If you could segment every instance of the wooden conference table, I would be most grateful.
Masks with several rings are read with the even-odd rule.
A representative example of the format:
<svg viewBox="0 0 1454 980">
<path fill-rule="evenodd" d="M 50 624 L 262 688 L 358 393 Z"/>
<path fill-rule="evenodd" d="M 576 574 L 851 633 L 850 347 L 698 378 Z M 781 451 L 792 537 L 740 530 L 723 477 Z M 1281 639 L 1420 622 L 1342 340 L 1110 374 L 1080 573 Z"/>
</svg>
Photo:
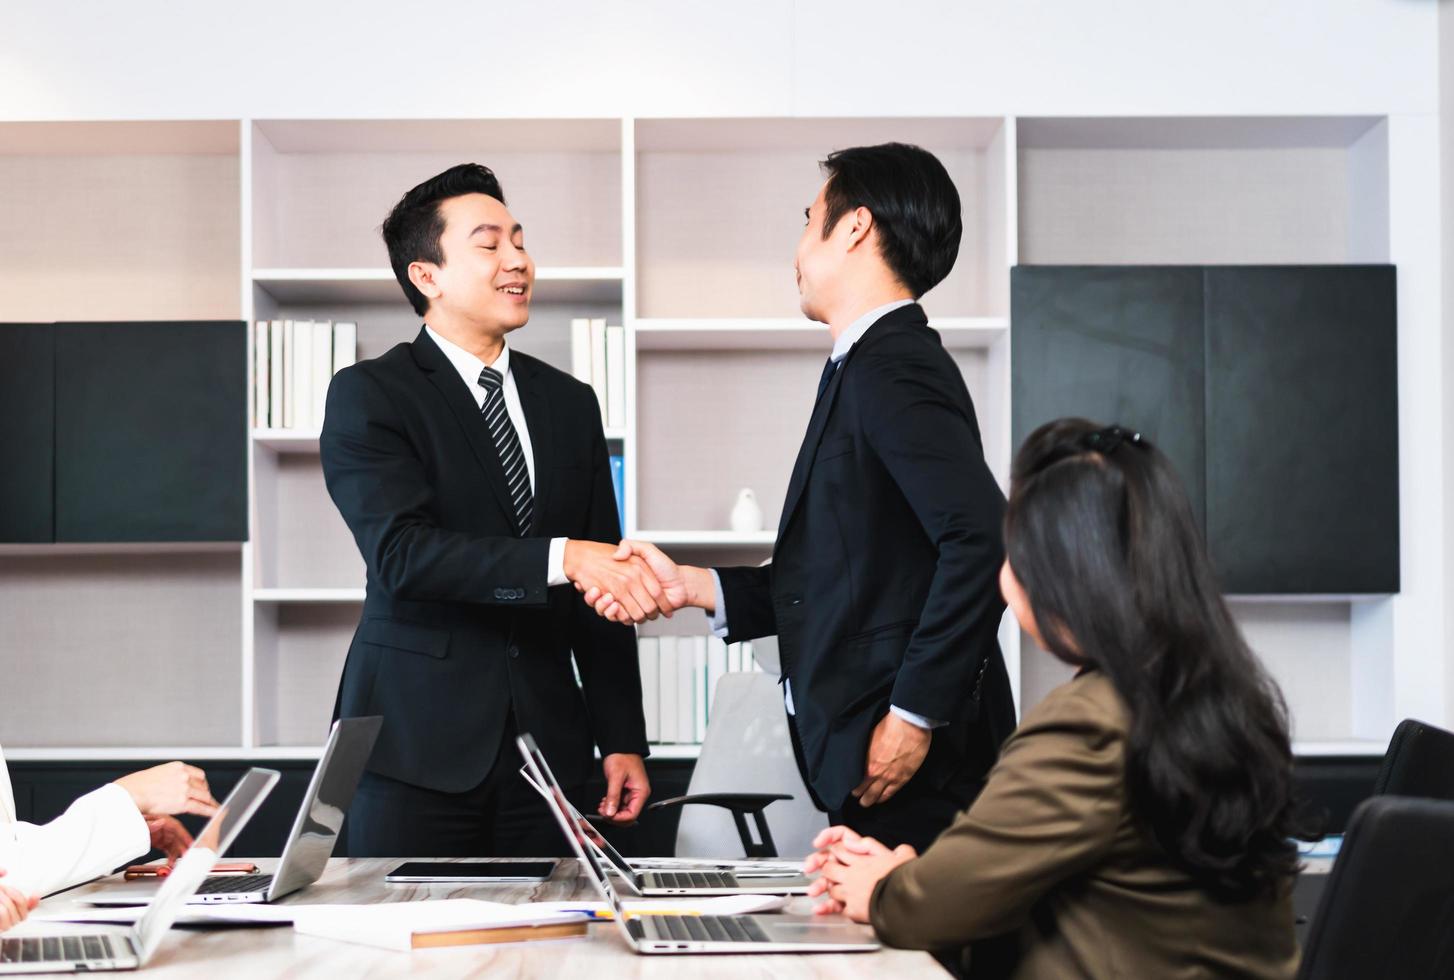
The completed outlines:
<svg viewBox="0 0 1454 980">
<path fill-rule="evenodd" d="M 930 954 L 886 948 L 874 953 L 771 955 L 638 955 L 631 951 L 612 922 L 593 922 L 588 938 L 430 949 L 401 952 L 296 934 L 290 926 L 202 928 L 173 928 L 144 970 L 146 976 L 256 980 L 260 977 L 318 978 L 403 976 L 424 977 L 616 978 L 747 977 L 800 978 L 835 977 L 947 977 Z M 501 902 L 597 900 L 598 896 L 572 860 L 563 860 L 550 880 L 534 884 L 449 885 L 445 884 L 388 884 L 382 879 L 399 859 L 332 859 L 321 881 L 284 899 L 283 904 L 357 904 L 465 897 Z M 78 903 L 87 892 L 115 883 L 109 880 L 82 886 L 47 899 L 39 909 L 53 912 Z M 782 914 L 810 914 L 812 900 L 798 898 Z M 262 871 L 273 871 L 276 859 L 256 859 Z"/>
</svg>

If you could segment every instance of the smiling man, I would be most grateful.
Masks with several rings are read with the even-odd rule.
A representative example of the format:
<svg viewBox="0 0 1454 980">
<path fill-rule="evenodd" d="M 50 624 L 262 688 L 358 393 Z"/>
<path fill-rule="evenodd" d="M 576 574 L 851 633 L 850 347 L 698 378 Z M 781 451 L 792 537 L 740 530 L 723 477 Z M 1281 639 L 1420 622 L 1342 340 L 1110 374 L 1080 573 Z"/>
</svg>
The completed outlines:
<svg viewBox="0 0 1454 980">
<path fill-rule="evenodd" d="M 381 734 L 348 816 L 349 849 L 352 856 L 492 856 L 556 854 L 563 844 L 546 808 L 517 772 L 514 733 L 531 731 L 568 788 L 578 792 L 591 777 L 593 745 L 600 749 L 607 789 L 598 812 L 623 823 L 637 818 L 649 792 L 643 761 L 646 743 L 634 633 L 629 626 L 600 619 L 580 604 L 570 583 L 620 589 L 631 620 L 655 616 L 660 587 L 645 566 L 611 559 L 620 531 L 598 403 L 589 386 L 509 346 L 507 335 L 528 323 L 535 270 L 521 223 L 509 211 L 496 176 L 484 166 L 463 163 L 411 189 L 396 205 L 381 228 L 392 268 L 413 309 L 425 322 L 415 340 L 339 372 L 330 386 L 320 448 L 327 488 L 356 541 L 367 568 L 366 600 L 341 678 L 334 716 L 383 715 Z"/>
</svg>

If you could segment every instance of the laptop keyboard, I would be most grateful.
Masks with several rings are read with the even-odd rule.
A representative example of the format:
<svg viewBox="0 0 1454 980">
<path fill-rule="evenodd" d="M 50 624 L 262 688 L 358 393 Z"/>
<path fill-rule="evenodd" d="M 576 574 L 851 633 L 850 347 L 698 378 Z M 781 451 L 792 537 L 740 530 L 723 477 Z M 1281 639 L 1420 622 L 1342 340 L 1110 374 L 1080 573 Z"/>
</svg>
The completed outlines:
<svg viewBox="0 0 1454 980">
<path fill-rule="evenodd" d="M 110 935 L 72 935 L 61 937 L 43 937 L 8 939 L 0 939 L 0 964 L 79 962 L 99 960 L 112 960 L 117 958 Z"/>
<path fill-rule="evenodd" d="M 656 871 L 645 874 L 648 887 L 676 889 L 706 889 L 739 888 L 740 884 L 730 872 L 711 871 L 707 872 L 688 872 Z"/>
<path fill-rule="evenodd" d="M 633 920 L 641 923 L 645 939 L 655 941 L 747 943 L 766 943 L 772 940 L 755 920 L 746 916 L 722 916 L 648 915 Z"/>
<path fill-rule="evenodd" d="M 272 874 L 260 873 L 244 875 L 217 875 L 206 878 L 196 894 L 207 895 L 260 892 L 266 890 L 274 879 Z"/>
</svg>

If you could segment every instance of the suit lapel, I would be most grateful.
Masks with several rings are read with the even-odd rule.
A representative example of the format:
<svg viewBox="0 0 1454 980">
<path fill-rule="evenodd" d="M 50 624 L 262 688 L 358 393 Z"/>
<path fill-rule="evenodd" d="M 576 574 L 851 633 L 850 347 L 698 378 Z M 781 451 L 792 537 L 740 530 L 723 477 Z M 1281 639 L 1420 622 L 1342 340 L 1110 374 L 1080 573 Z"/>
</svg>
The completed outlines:
<svg viewBox="0 0 1454 980">
<path fill-rule="evenodd" d="M 781 542 L 806 488 L 818 447 L 822 439 L 838 393 L 855 353 L 871 337 L 888 330 L 900 327 L 927 326 L 927 319 L 921 307 L 916 303 L 892 310 L 875 322 L 858 341 L 851 346 L 815 407 L 791 476 L 778 530 L 777 541 Z"/>
<path fill-rule="evenodd" d="M 497 451 L 477 406 L 453 366 L 438 347 L 422 329 L 412 346 L 414 358 L 456 418 L 479 464 L 484 471 L 503 516 L 511 527 L 515 526 L 515 513 Z"/>
<path fill-rule="evenodd" d="M 837 368 L 822 396 L 815 405 L 806 433 L 792 472 L 780 521 L 777 540 L 781 541 L 800 500 L 812 469 L 813 461 L 820 443 L 853 351 L 852 347 Z"/>
<path fill-rule="evenodd" d="M 538 533 L 543 524 L 546 504 L 551 486 L 551 472 L 550 461 L 555 457 L 549 394 L 544 390 L 545 381 L 537 363 L 527 356 L 511 350 L 512 363 L 511 372 L 515 379 L 531 441 L 534 466 L 533 515 L 530 533 Z"/>
</svg>

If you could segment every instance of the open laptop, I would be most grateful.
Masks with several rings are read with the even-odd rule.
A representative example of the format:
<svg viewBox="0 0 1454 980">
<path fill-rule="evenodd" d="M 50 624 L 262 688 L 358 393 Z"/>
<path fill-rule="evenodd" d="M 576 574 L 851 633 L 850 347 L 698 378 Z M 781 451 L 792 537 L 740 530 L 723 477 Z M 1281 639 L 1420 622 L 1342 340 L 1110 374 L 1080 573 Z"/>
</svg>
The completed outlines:
<svg viewBox="0 0 1454 980">
<path fill-rule="evenodd" d="M 547 788 L 550 809 L 584 869 L 613 912 L 614 921 L 631 947 L 640 954 L 712 953 L 867 952 L 881 948 L 868 927 L 842 922 L 808 920 L 798 917 L 747 915 L 724 916 L 657 914 L 629 917 L 594 847 L 588 846 L 589 836 L 556 781 L 544 757 L 529 734 L 522 734 L 516 740 L 534 784 Z"/>
<path fill-rule="evenodd" d="M 650 897 L 681 896 L 712 896 L 745 894 L 764 895 L 806 895 L 812 879 L 800 874 L 770 870 L 750 872 L 725 870 L 716 862 L 702 862 L 696 868 L 689 865 L 679 870 L 638 870 L 602 835 L 590 823 L 562 794 L 560 800 L 580 832 L 586 846 L 592 849 L 609 870 L 616 872 L 631 895 Z M 553 800 L 549 789 L 537 782 L 527 763 L 520 773 L 550 804 Z"/>
<path fill-rule="evenodd" d="M 383 722 L 379 715 L 335 720 L 274 874 L 210 875 L 189 901 L 194 904 L 273 902 L 318 880 L 333 852 L 345 816 Z M 118 906 L 146 904 L 160 886 L 155 880 L 127 882 L 84 897 L 93 906 Z"/>
<path fill-rule="evenodd" d="M 202 883 L 219 857 L 225 853 L 279 779 L 278 771 L 254 768 L 248 770 L 156 891 L 144 913 L 129 930 L 88 931 L 71 929 L 63 932 L 50 925 L 21 925 L 20 930 L 30 934 L 13 937 L 0 937 L 0 974 L 67 973 L 136 969 L 146 964 L 190 897 Z"/>
</svg>

